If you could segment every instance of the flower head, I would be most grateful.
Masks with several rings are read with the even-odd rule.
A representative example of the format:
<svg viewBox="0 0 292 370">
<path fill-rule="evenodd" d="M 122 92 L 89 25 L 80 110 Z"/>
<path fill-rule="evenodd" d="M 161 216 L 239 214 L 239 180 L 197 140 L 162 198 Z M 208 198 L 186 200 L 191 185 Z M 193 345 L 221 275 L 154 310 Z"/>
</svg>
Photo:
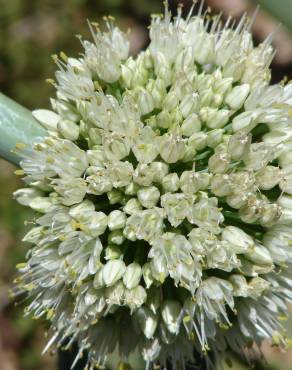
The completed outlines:
<svg viewBox="0 0 292 370">
<path fill-rule="evenodd" d="M 292 85 L 270 85 L 269 65 L 274 54 L 269 38 L 257 47 L 253 46 L 249 21 L 244 16 L 237 26 L 222 23 L 219 16 L 210 19 L 199 10 L 198 15 L 183 18 L 179 8 L 177 17 L 173 18 L 165 5 L 165 16 L 154 16 L 150 28 L 150 46 L 134 58 L 129 56 L 129 43 L 126 35 L 115 26 L 110 18 L 106 21 L 107 31 L 102 33 L 96 25 L 90 25 L 94 42 L 80 40 L 85 51 L 79 59 L 54 57 L 59 68 L 56 74 L 56 98 L 51 100 L 54 112 L 43 110 L 34 111 L 34 115 L 48 130 L 48 137 L 32 146 L 21 150 L 24 180 L 29 187 L 14 192 L 18 201 L 36 211 L 35 225 L 23 239 L 33 244 L 26 263 L 20 265 L 19 285 L 32 298 L 27 311 L 51 321 L 53 334 L 48 346 L 78 341 L 81 353 L 88 350 L 89 369 L 104 365 L 108 356 L 118 346 L 122 357 L 127 357 L 137 346 L 148 364 L 159 363 L 163 366 L 170 357 L 174 366 L 181 369 L 186 360 L 193 361 L 193 348 L 205 355 L 209 350 L 219 353 L 230 347 L 241 355 L 250 356 L 250 341 L 260 344 L 263 338 L 285 346 L 285 337 L 279 317 L 287 314 L 286 301 L 292 301 L 292 282 L 289 270 L 292 266 L 291 242 L 292 238 L 292 131 L 291 126 Z"/>
</svg>

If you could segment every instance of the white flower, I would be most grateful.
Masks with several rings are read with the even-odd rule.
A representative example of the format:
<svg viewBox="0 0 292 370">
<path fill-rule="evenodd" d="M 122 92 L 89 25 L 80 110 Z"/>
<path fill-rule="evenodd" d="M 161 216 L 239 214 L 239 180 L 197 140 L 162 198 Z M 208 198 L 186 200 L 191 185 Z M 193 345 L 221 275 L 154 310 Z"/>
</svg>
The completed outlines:
<svg viewBox="0 0 292 370">
<path fill-rule="evenodd" d="M 174 369 L 183 369 L 186 362 L 194 363 L 194 347 L 198 353 L 213 352 L 215 361 L 230 349 L 251 363 L 265 338 L 285 348 L 280 318 L 287 316 L 286 302 L 292 302 L 292 251 L 292 134 L 291 125 L 292 85 L 270 85 L 269 65 L 274 54 L 270 37 L 257 47 L 253 45 L 249 20 L 244 16 L 235 27 L 230 19 L 225 23 L 217 16 L 211 18 L 203 10 L 203 2 L 196 16 L 191 11 L 185 20 L 179 7 L 177 17 L 172 18 L 166 3 L 164 16 L 153 16 L 150 28 L 150 45 L 135 57 L 128 57 L 129 45 L 126 35 L 115 26 L 111 17 L 106 18 L 106 32 L 101 32 L 96 24 L 90 25 L 93 41 L 81 41 L 84 51 L 79 58 L 53 57 L 59 69 L 56 73 L 56 98 L 51 100 L 53 110 L 35 110 L 33 115 L 48 131 L 48 136 L 31 145 L 17 144 L 15 150 L 22 158 L 21 166 L 27 188 L 15 191 L 14 197 L 22 204 L 34 210 L 32 228 L 23 239 L 32 244 L 26 263 L 18 265 L 20 275 L 18 279 L 19 293 L 25 292 L 30 300 L 27 312 L 38 318 L 44 316 L 52 323 L 52 337 L 47 346 L 59 347 L 76 340 L 80 346 L 75 364 L 85 350 L 88 354 L 88 369 L 105 367 L 107 357 L 118 347 L 123 360 L 138 348 L 150 369 L 158 364 L 164 369 L 171 359 Z"/>
</svg>

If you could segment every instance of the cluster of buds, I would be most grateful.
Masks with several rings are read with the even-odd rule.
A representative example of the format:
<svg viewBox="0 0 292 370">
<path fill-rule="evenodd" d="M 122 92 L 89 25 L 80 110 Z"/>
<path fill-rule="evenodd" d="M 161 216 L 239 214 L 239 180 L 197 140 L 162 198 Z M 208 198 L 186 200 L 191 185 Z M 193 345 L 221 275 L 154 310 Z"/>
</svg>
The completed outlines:
<svg viewBox="0 0 292 370">
<path fill-rule="evenodd" d="M 23 239 L 33 244 L 25 263 L 19 265 L 20 275 L 17 280 L 21 291 L 26 290 L 31 300 L 26 310 L 38 318 L 44 316 L 52 323 L 52 338 L 46 348 L 78 342 L 80 350 L 76 362 L 84 351 L 88 351 L 88 369 L 105 365 L 108 356 L 118 347 L 123 359 L 138 347 L 149 367 L 157 362 L 163 367 L 170 358 L 174 368 L 183 368 L 185 361 L 194 361 L 194 347 L 201 355 L 224 353 L 229 348 L 241 355 L 254 357 L 252 341 L 259 345 L 265 338 L 284 347 L 285 337 L 279 317 L 287 314 L 285 303 L 292 300 L 291 277 L 288 270 L 292 267 L 291 241 L 292 237 L 292 85 L 270 85 L 269 66 L 274 54 L 270 38 L 255 48 L 249 30 L 252 22 L 244 17 L 237 26 L 230 27 L 230 19 L 224 24 L 218 16 L 211 18 L 200 8 L 197 15 L 183 18 L 180 10 L 173 20 L 166 4 L 164 16 L 154 16 L 150 26 L 150 46 L 135 58 L 129 56 L 129 43 L 125 34 L 116 27 L 111 18 L 106 19 L 107 32 L 100 31 L 97 25 L 90 25 L 94 42 L 80 40 L 85 51 L 80 58 L 54 57 L 59 69 L 55 76 L 56 97 L 51 100 L 53 111 L 37 110 L 32 113 L 48 131 L 48 137 L 30 147 L 18 146 L 26 188 L 15 191 L 15 199 L 36 211 L 34 226 Z"/>
</svg>

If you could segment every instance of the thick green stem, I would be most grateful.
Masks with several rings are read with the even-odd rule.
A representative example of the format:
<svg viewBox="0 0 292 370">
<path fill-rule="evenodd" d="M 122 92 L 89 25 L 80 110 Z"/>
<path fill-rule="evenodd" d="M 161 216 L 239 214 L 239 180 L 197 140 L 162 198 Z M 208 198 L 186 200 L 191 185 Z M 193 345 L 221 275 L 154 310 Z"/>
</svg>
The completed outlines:
<svg viewBox="0 0 292 370">
<path fill-rule="evenodd" d="M 30 111 L 12 100 L 1 93 L 0 94 L 0 156 L 9 161 L 15 164 L 19 163 L 20 158 L 14 153 L 12 151 L 17 143 L 22 143 L 30 145 L 37 139 L 46 135 L 46 130 L 35 120 Z"/>
</svg>

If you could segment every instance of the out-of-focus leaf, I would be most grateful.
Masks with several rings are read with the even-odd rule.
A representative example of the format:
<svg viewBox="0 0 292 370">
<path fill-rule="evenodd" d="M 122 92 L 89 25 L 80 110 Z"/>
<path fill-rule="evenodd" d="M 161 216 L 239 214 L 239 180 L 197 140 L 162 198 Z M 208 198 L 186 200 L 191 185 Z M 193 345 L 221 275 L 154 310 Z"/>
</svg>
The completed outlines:
<svg viewBox="0 0 292 370">
<path fill-rule="evenodd" d="M 253 2 L 257 3 L 264 9 L 277 19 L 292 33 L 292 1 L 290 0 L 253 0 Z"/>
<path fill-rule="evenodd" d="M 45 136 L 46 132 L 33 117 L 30 111 L 20 105 L 4 95 L 0 93 L 0 156 L 18 165 L 19 157 L 10 151 L 15 148 L 17 143 L 21 143 L 30 145 L 33 141 L 41 137 Z"/>
</svg>

